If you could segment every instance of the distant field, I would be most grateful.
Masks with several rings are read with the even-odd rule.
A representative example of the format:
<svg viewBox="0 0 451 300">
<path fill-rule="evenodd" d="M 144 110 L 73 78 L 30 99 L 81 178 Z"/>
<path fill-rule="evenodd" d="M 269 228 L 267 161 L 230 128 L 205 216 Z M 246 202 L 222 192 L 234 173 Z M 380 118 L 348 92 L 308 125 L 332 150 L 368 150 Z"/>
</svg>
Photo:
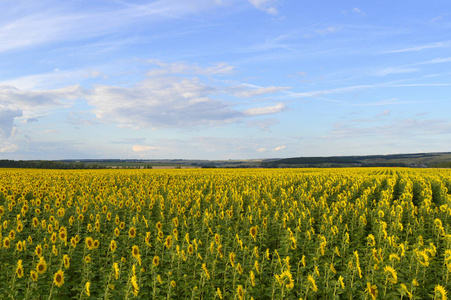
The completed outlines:
<svg viewBox="0 0 451 300">
<path fill-rule="evenodd" d="M 305 169 L 261 169 L 71 170 L 0 169 L 0 214 L 2 223 L 0 257 L 0 293 L 4 299 L 301 299 L 427 299 L 451 290 L 451 226 L 451 170 L 436 169 L 380 168 Z"/>
</svg>

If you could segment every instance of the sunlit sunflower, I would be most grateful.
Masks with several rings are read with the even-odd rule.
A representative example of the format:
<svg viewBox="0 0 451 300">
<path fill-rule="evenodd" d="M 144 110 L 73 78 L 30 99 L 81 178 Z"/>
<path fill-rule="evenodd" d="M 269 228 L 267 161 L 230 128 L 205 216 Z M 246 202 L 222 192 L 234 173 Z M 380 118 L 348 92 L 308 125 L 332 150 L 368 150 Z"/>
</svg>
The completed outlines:
<svg viewBox="0 0 451 300">
<path fill-rule="evenodd" d="M 38 279 L 38 274 L 35 270 L 31 270 L 30 272 L 30 276 L 32 280 L 36 282 Z"/>
<path fill-rule="evenodd" d="M 91 282 L 89 281 L 87 281 L 85 285 L 85 289 L 87 297 L 88 296 L 90 296 L 90 288 Z"/>
<path fill-rule="evenodd" d="M 10 247 L 10 239 L 7 237 L 6 236 L 3 240 L 3 246 L 6 250 L 7 249 Z"/>
<path fill-rule="evenodd" d="M 94 245 L 93 246 L 94 241 L 92 237 L 87 237 L 85 242 L 88 249 L 91 250 L 93 249 Z"/>
<path fill-rule="evenodd" d="M 54 274 L 54 281 L 53 281 L 56 286 L 61 287 L 64 283 L 64 272 L 60 269 L 59 271 Z"/>
<path fill-rule="evenodd" d="M 93 246 L 96 250 L 98 248 L 100 244 L 98 240 L 96 239 L 95 241 L 94 239 Z"/>
<path fill-rule="evenodd" d="M 194 248 L 192 244 L 190 244 L 188 245 L 188 249 L 187 249 L 189 254 L 192 255 L 194 252 Z"/>
<path fill-rule="evenodd" d="M 65 267 L 67 270 L 70 266 L 70 258 L 66 253 L 63 257 L 64 268 Z"/>
<path fill-rule="evenodd" d="M 110 250 L 113 252 L 115 252 L 117 248 L 117 244 L 115 240 L 111 240 L 110 245 Z"/>
<path fill-rule="evenodd" d="M 171 248 L 172 244 L 172 236 L 170 235 L 168 235 L 166 239 L 165 244 L 166 248 L 169 248 L 167 249 Z"/>
<path fill-rule="evenodd" d="M 237 288 L 237 295 L 239 300 L 243 300 L 244 298 L 244 291 L 242 285 L 238 285 Z"/>
<path fill-rule="evenodd" d="M 161 222 L 157 222 L 156 224 L 156 228 L 158 229 L 159 232 L 162 228 L 162 226 Z"/>
<path fill-rule="evenodd" d="M 139 247 L 136 245 L 135 244 L 132 248 L 132 255 L 134 258 L 139 260 L 140 258 Z"/>
<path fill-rule="evenodd" d="M 153 260 L 152 261 L 153 266 L 156 267 L 159 265 L 159 256 L 154 256 Z"/>
<path fill-rule="evenodd" d="M 377 291 L 377 286 L 375 285 L 371 285 L 371 283 L 369 282 L 367 282 L 367 288 L 365 290 L 372 298 L 374 300 L 377 298 L 378 290 Z"/>
<path fill-rule="evenodd" d="M 129 229 L 129 237 L 131 238 L 135 238 L 136 234 L 136 228 L 132 227 Z"/>
<path fill-rule="evenodd" d="M 384 271 L 387 275 L 387 278 L 391 283 L 396 284 L 397 282 L 397 274 L 396 270 L 392 267 L 390 266 L 386 266 L 385 268 L 384 266 Z"/>
<path fill-rule="evenodd" d="M 254 242 L 257 235 L 257 228 L 258 227 L 254 226 L 250 228 L 250 234 L 251 236 L 254 240 Z"/>
<path fill-rule="evenodd" d="M 309 282 L 310 286 L 314 292 L 317 292 L 318 291 L 318 287 L 317 286 L 314 278 L 309 274 L 307 278 L 308 282 Z"/>
<path fill-rule="evenodd" d="M 119 270 L 118 263 L 114 262 L 116 263 L 113 263 L 113 267 L 115 274 L 115 279 L 117 280 L 119 277 Z"/>
<path fill-rule="evenodd" d="M 41 256 L 39 261 L 36 267 L 36 270 L 38 274 L 43 274 L 45 273 L 47 269 L 47 265 L 45 260 L 44 257 Z"/>
<path fill-rule="evenodd" d="M 434 291 L 436 297 L 438 296 L 439 298 L 434 298 L 436 299 L 447 300 L 447 292 L 444 287 L 438 284 L 438 285 L 435 286 Z"/>
<path fill-rule="evenodd" d="M 22 278 L 24 274 L 24 268 L 23 270 L 22 260 L 18 260 L 16 271 L 16 273 L 18 277 L 18 278 Z"/>
</svg>

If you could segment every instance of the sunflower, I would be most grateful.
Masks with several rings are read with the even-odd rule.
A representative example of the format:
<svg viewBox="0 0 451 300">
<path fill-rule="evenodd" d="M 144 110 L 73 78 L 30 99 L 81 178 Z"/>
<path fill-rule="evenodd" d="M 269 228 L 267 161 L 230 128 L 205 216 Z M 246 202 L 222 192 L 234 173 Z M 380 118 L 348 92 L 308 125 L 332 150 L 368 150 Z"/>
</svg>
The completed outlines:
<svg viewBox="0 0 451 300">
<path fill-rule="evenodd" d="M 243 300 L 244 298 L 244 291 L 242 285 L 238 285 L 237 288 L 237 295 L 239 299 L 239 300 Z"/>
<path fill-rule="evenodd" d="M 365 290 L 372 298 L 374 300 L 377 298 L 378 290 L 377 291 L 377 286 L 375 285 L 371 285 L 371 283 L 369 282 L 367 282 L 367 288 Z"/>
<path fill-rule="evenodd" d="M 16 273 L 18 277 L 19 278 L 23 277 L 24 273 L 23 265 L 22 264 L 22 260 L 18 260 L 17 268 L 16 269 Z"/>
<path fill-rule="evenodd" d="M 250 228 L 250 234 L 251 236 L 254 240 L 254 242 L 257 234 L 257 228 L 258 227 L 254 226 Z"/>
<path fill-rule="evenodd" d="M 23 245 L 22 241 L 19 241 L 16 245 L 16 250 L 20 252 L 23 251 Z"/>
<path fill-rule="evenodd" d="M 139 287 L 137 282 L 137 278 L 136 275 L 134 275 L 131 277 L 131 281 L 134 291 L 134 295 L 137 296 L 139 292 Z"/>
<path fill-rule="evenodd" d="M 132 226 L 129 230 L 129 237 L 131 238 L 135 238 L 136 236 L 136 229 L 133 227 Z"/>
<path fill-rule="evenodd" d="M 110 245 L 110 250 L 113 252 L 115 252 L 117 248 L 117 244 L 115 240 L 111 240 Z"/>
<path fill-rule="evenodd" d="M 446 300 L 448 299 L 447 296 L 447 292 L 444 287 L 438 284 L 435 288 L 434 291 L 435 295 L 441 297 L 436 299 Z"/>
<path fill-rule="evenodd" d="M 314 292 L 317 292 L 318 291 L 318 287 L 317 286 L 314 278 L 309 274 L 307 279 L 310 284 L 311 287 Z"/>
<path fill-rule="evenodd" d="M 56 286 L 61 287 L 64 283 L 64 272 L 60 269 L 59 271 L 54 274 L 54 281 L 53 281 Z"/>
<path fill-rule="evenodd" d="M 67 240 L 67 231 L 66 227 L 61 227 L 59 231 L 59 237 L 61 241 L 66 242 Z"/>
<path fill-rule="evenodd" d="M 89 250 L 92 250 L 93 249 L 93 245 L 94 241 L 92 238 L 93 237 L 87 237 L 85 243 L 86 241 L 86 246 L 87 246 Z"/>
<path fill-rule="evenodd" d="M 34 217 L 32 221 L 33 223 L 33 227 L 36 228 L 39 226 L 39 219 L 38 221 L 37 217 Z"/>
<path fill-rule="evenodd" d="M 94 240 L 93 245 L 93 247 L 97 249 L 98 248 L 100 244 L 98 240 L 96 240 L 98 239 Z"/>
<path fill-rule="evenodd" d="M 255 275 L 253 271 L 251 269 L 250 274 L 251 283 L 252 287 L 255 287 Z"/>
<path fill-rule="evenodd" d="M 154 256 L 153 260 L 152 261 L 153 266 L 156 267 L 159 265 L 159 256 Z"/>
<path fill-rule="evenodd" d="M 44 257 L 41 256 L 39 261 L 36 267 L 36 270 L 38 274 L 43 274 L 45 273 L 47 269 L 47 265 L 45 260 Z"/>
<path fill-rule="evenodd" d="M 70 258 L 66 253 L 63 257 L 64 266 L 67 270 L 69 268 L 70 264 Z"/>
<path fill-rule="evenodd" d="M 190 244 L 188 245 L 188 249 L 187 249 L 189 254 L 192 255 L 194 252 L 194 248 L 192 244 Z"/>
<path fill-rule="evenodd" d="M 91 261 L 90 255 L 88 254 L 89 255 L 85 256 L 84 261 L 85 259 L 85 263 L 90 263 Z"/>
<path fill-rule="evenodd" d="M 215 234 L 215 238 L 214 236 L 215 240 L 215 242 L 218 246 L 220 244 L 221 240 L 221 238 L 219 234 Z"/>
<path fill-rule="evenodd" d="M 119 276 L 119 270 L 118 263 L 114 262 L 116 263 L 113 263 L 113 268 L 115 272 L 115 279 L 117 280 Z"/>
<path fill-rule="evenodd" d="M 170 283 L 173 288 L 175 288 L 176 287 L 176 283 L 173 279 Z"/>
<path fill-rule="evenodd" d="M 392 267 L 390 266 L 386 266 L 384 269 L 385 273 L 387 274 L 387 278 L 391 283 L 396 284 L 397 282 L 397 274 L 396 270 Z"/>
<path fill-rule="evenodd" d="M 91 284 L 89 280 L 87 283 L 86 281 L 85 288 L 87 296 L 90 296 L 90 286 Z"/>
<path fill-rule="evenodd" d="M 168 235 L 166 239 L 165 244 L 166 248 L 169 248 L 167 249 L 171 248 L 172 244 L 172 236 L 170 235 Z"/>
<path fill-rule="evenodd" d="M 132 248 L 132 256 L 137 259 L 139 260 L 140 258 L 139 247 L 136 245 L 135 244 Z"/>
<path fill-rule="evenodd" d="M 161 222 L 157 222 L 156 227 L 159 231 L 162 229 L 162 225 Z"/>
<path fill-rule="evenodd" d="M 285 285 L 286 288 L 291 289 L 294 287 L 294 281 L 291 272 L 287 270 L 286 270 L 278 277 L 279 281 L 279 284 L 284 285 Z"/>
<path fill-rule="evenodd" d="M 116 237 L 119 237 L 120 232 L 119 228 L 116 227 L 114 230 L 114 233 Z"/>
<path fill-rule="evenodd" d="M 14 230 L 11 230 L 9 234 L 9 238 L 10 240 L 14 240 L 16 235 Z"/>
<path fill-rule="evenodd" d="M 119 223 L 121 224 L 119 226 L 122 231 L 125 227 L 125 223 L 123 221 Z"/>
<path fill-rule="evenodd" d="M 210 274 L 207 268 L 205 263 L 203 263 L 202 266 L 202 268 L 207 278 L 210 279 Z"/>
<path fill-rule="evenodd" d="M 30 272 L 30 276 L 32 280 L 36 282 L 38 279 L 38 274 L 35 270 L 31 270 Z"/>
<path fill-rule="evenodd" d="M 42 255 L 42 247 L 40 244 L 36 246 L 35 250 L 35 254 L 40 258 Z"/>
<path fill-rule="evenodd" d="M 236 256 L 234 252 L 230 252 L 229 255 L 229 260 L 231 264 L 232 267 L 236 266 L 235 265 L 235 258 Z"/>
</svg>

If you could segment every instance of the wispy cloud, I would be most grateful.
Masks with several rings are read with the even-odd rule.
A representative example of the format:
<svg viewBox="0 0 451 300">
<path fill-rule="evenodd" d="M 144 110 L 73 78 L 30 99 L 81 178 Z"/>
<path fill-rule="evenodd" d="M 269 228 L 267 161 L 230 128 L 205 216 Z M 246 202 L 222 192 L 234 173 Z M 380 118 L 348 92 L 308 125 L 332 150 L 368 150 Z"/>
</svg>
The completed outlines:
<svg viewBox="0 0 451 300">
<path fill-rule="evenodd" d="M 278 11 L 275 4 L 277 3 L 277 0 L 248 0 L 254 7 L 260 10 L 262 10 L 268 13 L 273 15 L 277 15 L 278 13 Z"/>
<path fill-rule="evenodd" d="M 383 52 L 384 53 L 397 53 L 412 52 L 421 51 L 427 49 L 441 48 L 446 47 L 450 47 L 451 45 L 451 41 L 444 41 L 442 42 L 430 43 L 416 46 L 405 48 L 393 50 L 391 50 Z"/>
<path fill-rule="evenodd" d="M 389 67 L 375 72 L 374 75 L 377 76 L 384 76 L 394 74 L 400 74 L 411 73 L 419 71 L 420 70 L 416 68 L 400 67 Z"/>
</svg>

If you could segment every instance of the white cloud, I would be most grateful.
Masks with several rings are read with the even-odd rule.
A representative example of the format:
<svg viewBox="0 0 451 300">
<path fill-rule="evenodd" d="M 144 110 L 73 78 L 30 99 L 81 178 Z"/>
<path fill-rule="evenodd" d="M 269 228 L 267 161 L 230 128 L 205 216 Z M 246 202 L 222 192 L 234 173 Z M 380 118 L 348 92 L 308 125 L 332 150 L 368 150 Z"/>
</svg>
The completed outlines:
<svg viewBox="0 0 451 300">
<path fill-rule="evenodd" d="M 278 113 L 286 109 L 285 105 L 281 103 L 279 103 L 273 106 L 259 107 L 255 108 L 251 108 L 244 111 L 245 114 L 250 116 L 261 115 Z"/>
<path fill-rule="evenodd" d="M 148 76 L 160 76 L 170 74 L 192 74 L 209 75 L 207 76 L 215 75 L 232 74 L 234 71 L 234 67 L 229 65 L 225 63 L 217 63 L 215 66 L 204 68 L 194 64 L 187 64 L 182 62 L 168 63 L 163 62 L 159 60 L 148 60 L 148 62 L 155 65 L 161 67 L 158 69 L 154 69 L 148 72 Z"/>
<path fill-rule="evenodd" d="M 14 152 L 18 150 L 18 146 L 14 144 L 7 142 L 3 142 L 5 143 L 0 144 L 0 153 L 10 153 Z"/>
<path fill-rule="evenodd" d="M 366 16 L 366 15 L 360 8 L 356 7 L 354 9 L 353 7 L 353 12 L 362 16 Z"/>
<path fill-rule="evenodd" d="M 378 71 L 373 74 L 376 76 L 384 76 L 392 74 L 399 74 L 410 73 L 419 71 L 419 69 L 415 68 L 397 67 L 390 67 Z"/>
<path fill-rule="evenodd" d="M 287 147 L 284 145 L 280 146 L 279 146 L 273 149 L 273 151 L 278 151 L 283 150 Z"/>
<path fill-rule="evenodd" d="M 132 148 L 134 152 L 143 152 L 153 150 L 157 150 L 161 148 L 159 147 L 150 146 L 140 145 L 134 145 Z"/>
<path fill-rule="evenodd" d="M 0 86 L 0 105 L 9 110 L 16 110 L 22 112 L 24 117 L 28 118 L 32 118 L 48 112 L 52 109 L 63 106 L 68 105 L 67 100 L 74 100 L 83 97 L 84 93 L 82 88 L 77 85 L 75 86 L 70 86 L 59 89 L 47 90 L 23 90 L 10 86 Z"/>
<path fill-rule="evenodd" d="M 290 87 L 277 87 L 275 86 L 267 87 L 249 88 L 249 85 L 242 85 L 244 86 L 235 87 L 232 89 L 232 93 L 237 97 L 246 98 L 263 95 L 266 94 L 277 93 L 277 92 L 285 90 L 290 89 Z"/>
<path fill-rule="evenodd" d="M 385 53 L 397 53 L 412 52 L 421 51 L 426 49 L 430 49 L 437 48 L 447 47 L 451 46 L 451 41 L 442 41 L 444 42 L 439 42 L 427 44 L 411 47 L 394 50 L 392 50 L 384 52 Z"/>
<path fill-rule="evenodd" d="M 265 152 L 268 150 L 265 148 L 260 148 L 255 151 L 259 152 Z"/>
<path fill-rule="evenodd" d="M 278 14 L 278 12 L 274 4 L 272 4 L 277 2 L 278 1 L 270 0 L 248 0 L 254 7 L 260 10 L 262 10 L 270 14 L 274 15 Z"/>
</svg>

